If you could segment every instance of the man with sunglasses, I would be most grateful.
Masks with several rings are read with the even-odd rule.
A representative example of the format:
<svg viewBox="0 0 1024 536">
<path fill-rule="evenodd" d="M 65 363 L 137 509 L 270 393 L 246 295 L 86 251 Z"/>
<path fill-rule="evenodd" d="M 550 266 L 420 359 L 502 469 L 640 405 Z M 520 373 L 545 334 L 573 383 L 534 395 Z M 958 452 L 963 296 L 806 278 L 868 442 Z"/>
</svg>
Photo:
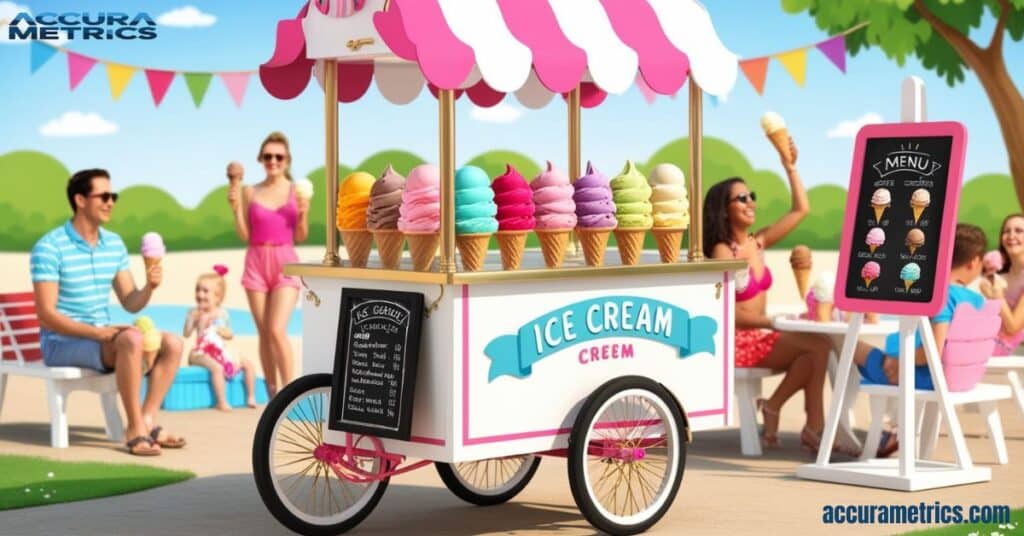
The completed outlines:
<svg viewBox="0 0 1024 536">
<path fill-rule="evenodd" d="M 137 455 L 158 455 L 161 448 L 177 448 L 185 445 L 182 438 L 172 436 L 153 424 L 155 416 L 177 371 L 182 353 L 182 341 L 177 337 L 164 332 L 159 352 L 149 371 L 149 387 L 145 401 L 140 405 L 141 380 L 148 366 L 142 359 L 142 335 L 135 327 L 110 325 L 109 296 L 112 287 L 123 308 L 134 313 L 144 308 L 163 279 L 159 264 L 148 270 L 144 287 L 138 289 L 129 270 L 128 252 L 119 235 L 102 228 L 110 219 L 118 194 L 112 191 L 109 173 L 101 168 L 76 172 L 67 183 L 66 196 L 73 213 L 70 220 L 43 236 L 32 249 L 30 260 L 37 315 L 41 325 L 40 347 L 46 366 L 73 366 L 107 372 L 113 369 L 128 419 L 127 433 L 129 453 Z"/>
</svg>

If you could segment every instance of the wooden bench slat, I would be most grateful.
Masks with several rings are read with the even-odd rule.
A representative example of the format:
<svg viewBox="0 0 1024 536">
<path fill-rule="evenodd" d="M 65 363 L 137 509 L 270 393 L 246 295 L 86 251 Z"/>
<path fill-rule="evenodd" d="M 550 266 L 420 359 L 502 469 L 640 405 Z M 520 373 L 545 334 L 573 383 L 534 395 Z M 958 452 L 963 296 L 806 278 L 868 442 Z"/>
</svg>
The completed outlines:
<svg viewBox="0 0 1024 536">
<path fill-rule="evenodd" d="M 27 292 L 6 293 L 0 294 L 0 303 L 6 303 L 22 301 L 31 301 L 35 298 L 33 292 Z"/>
<path fill-rule="evenodd" d="M 29 303 L 27 304 L 23 304 L 8 306 L 0 306 L 0 311 L 9 317 L 23 315 L 30 315 L 34 317 L 36 314 L 34 303 Z"/>
</svg>

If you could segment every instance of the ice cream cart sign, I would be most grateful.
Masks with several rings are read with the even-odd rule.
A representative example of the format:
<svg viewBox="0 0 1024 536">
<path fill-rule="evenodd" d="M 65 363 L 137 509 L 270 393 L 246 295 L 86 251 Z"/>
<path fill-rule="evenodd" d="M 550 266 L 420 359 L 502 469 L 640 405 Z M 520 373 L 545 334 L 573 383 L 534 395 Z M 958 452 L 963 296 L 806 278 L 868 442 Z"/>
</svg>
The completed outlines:
<svg viewBox="0 0 1024 536">
<path fill-rule="evenodd" d="M 900 314 L 934 314 L 945 300 L 962 169 L 965 134 L 962 126 L 957 123 L 920 123 L 916 124 L 872 125 L 864 128 L 858 135 L 840 255 L 840 274 L 836 289 L 836 303 L 841 309 L 866 312 L 870 311 Z"/>
<path fill-rule="evenodd" d="M 333 430 L 370 434 L 381 437 L 407 440 L 410 432 L 412 406 L 419 354 L 423 304 L 423 294 L 415 293 L 343 288 L 342 292 L 329 427 Z"/>
<path fill-rule="evenodd" d="M 615 296 L 581 301 L 546 313 L 520 327 L 516 334 L 499 336 L 487 344 L 483 352 L 492 360 L 489 372 L 489 382 L 505 375 L 520 378 L 529 377 L 535 363 L 572 346 L 603 338 L 640 338 L 656 341 L 677 348 L 680 359 L 703 351 L 714 354 L 714 336 L 717 330 L 717 322 L 712 318 L 704 316 L 691 317 L 687 311 L 671 304 L 646 298 L 629 296 Z M 635 357 L 624 348 L 622 358 Z"/>
</svg>

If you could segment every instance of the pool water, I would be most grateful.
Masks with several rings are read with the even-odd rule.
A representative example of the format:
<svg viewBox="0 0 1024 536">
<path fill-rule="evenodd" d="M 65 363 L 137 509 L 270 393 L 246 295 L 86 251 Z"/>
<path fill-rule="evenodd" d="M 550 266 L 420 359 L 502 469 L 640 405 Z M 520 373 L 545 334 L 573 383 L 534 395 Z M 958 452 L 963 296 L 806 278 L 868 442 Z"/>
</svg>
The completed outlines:
<svg viewBox="0 0 1024 536">
<path fill-rule="evenodd" d="M 118 304 L 113 303 L 109 305 L 112 324 L 132 324 L 137 317 L 142 315 L 149 316 L 160 330 L 172 333 L 181 334 L 185 319 L 192 306 L 172 305 L 151 305 L 137 313 L 130 313 L 126 311 Z M 227 309 L 232 329 L 237 336 L 254 336 L 258 334 L 251 314 L 248 310 L 238 309 Z M 297 309 L 291 316 L 287 329 L 288 335 L 300 336 L 302 327 L 301 310 Z"/>
</svg>

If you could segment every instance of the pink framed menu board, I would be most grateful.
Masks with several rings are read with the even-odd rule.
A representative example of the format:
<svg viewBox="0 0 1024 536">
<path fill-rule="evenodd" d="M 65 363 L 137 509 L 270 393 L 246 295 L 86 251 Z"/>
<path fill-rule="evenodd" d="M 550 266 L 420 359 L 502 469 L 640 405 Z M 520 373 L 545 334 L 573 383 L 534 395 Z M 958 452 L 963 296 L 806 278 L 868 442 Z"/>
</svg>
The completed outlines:
<svg viewBox="0 0 1024 536">
<path fill-rule="evenodd" d="M 938 313 L 946 299 L 966 143 L 966 129 L 958 122 L 933 122 L 868 125 L 859 131 L 856 141 L 841 243 L 835 298 L 837 307 L 845 311 L 927 316 Z"/>
</svg>

